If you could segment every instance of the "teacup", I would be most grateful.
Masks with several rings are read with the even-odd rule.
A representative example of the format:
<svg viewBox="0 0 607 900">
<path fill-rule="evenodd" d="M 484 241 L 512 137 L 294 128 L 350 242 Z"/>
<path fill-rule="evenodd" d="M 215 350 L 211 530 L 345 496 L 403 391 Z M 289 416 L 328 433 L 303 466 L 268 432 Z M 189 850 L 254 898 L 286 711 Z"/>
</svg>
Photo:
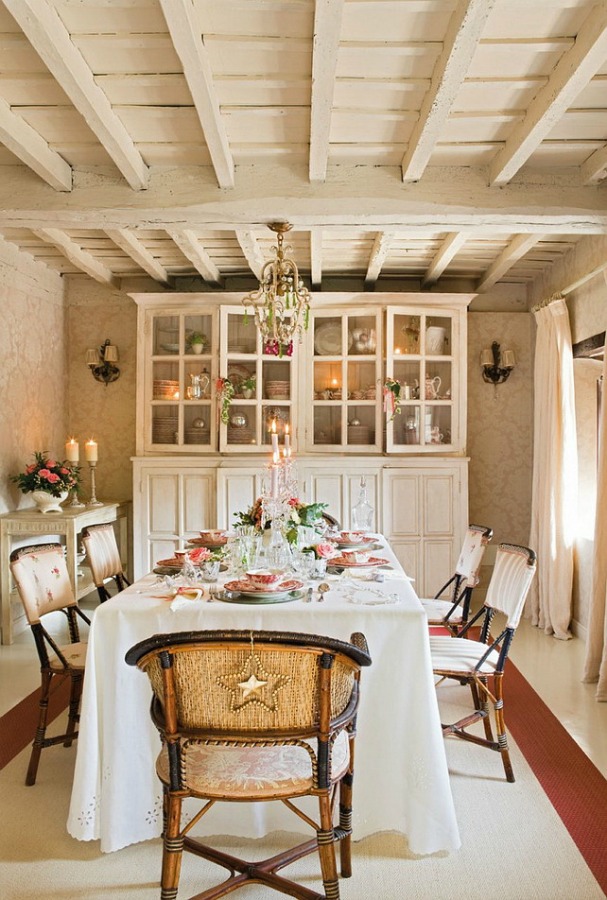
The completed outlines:
<svg viewBox="0 0 607 900">
<path fill-rule="evenodd" d="M 347 561 L 352 563 L 361 564 L 367 562 L 369 558 L 369 552 L 353 551 L 344 551 L 343 556 Z"/>
<path fill-rule="evenodd" d="M 284 574 L 283 570 L 279 569 L 256 569 L 245 572 L 247 577 L 255 587 L 262 588 L 273 588 L 283 578 Z"/>
<path fill-rule="evenodd" d="M 183 562 L 187 554 L 187 551 L 183 550 L 175 550 L 174 553 L 174 558 L 180 561 L 181 562 Z"/>
<path fill-rule="evenodd" d="M 200 531 L 200 537 L 204 540 L 210 543 L 225 543 L 227 539 L 225 532 L 222 530 L 210 530 L 206 531 Z"/>
<path fill-rule="evenodd" d="M 342 531 L 340 537 L 341 541 L 353 544 L 362 543 L 364 538 L 364 533 L 357 531 Z"/>
</svg>

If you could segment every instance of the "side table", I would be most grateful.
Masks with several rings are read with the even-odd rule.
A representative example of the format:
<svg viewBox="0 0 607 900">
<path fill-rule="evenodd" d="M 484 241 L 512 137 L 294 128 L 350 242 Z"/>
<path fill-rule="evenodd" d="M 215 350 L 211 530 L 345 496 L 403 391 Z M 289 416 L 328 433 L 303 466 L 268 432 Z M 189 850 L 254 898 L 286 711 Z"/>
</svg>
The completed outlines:
<svg viewBox="0 0 607 900">
<path fill-rule="evenodd" d="M 71 508 L 63 508 L 63 512 L 43 514 L 34 508 L 10 512 L 0 516 L 0 590 L 2 637 L 2 644 L 11 644 L 13 640 L 13 614 L 11 598 L 12 579 L 9 565 L 13 539 L 31 537 L 34 544 L 38 535 L 58 535 L 64 537 L 66 548 L 66 559 L 69 576 L 78 599 L 93 589 L 92 579 L 86 578 L 79 583 L 77 559 L 77 537 L 85 526 L 114 522 L 121 518 L 126 527 L 128 520 L 128 511 L 130 503 L 109 502 L 97 507 Z M 119 543 L 123 556 L 128 542 L 120 536 Z M 124 527 L 124 536 L 128 532 Z M 124 559 L 126 566 L 129 559 Z"/>
</svg>

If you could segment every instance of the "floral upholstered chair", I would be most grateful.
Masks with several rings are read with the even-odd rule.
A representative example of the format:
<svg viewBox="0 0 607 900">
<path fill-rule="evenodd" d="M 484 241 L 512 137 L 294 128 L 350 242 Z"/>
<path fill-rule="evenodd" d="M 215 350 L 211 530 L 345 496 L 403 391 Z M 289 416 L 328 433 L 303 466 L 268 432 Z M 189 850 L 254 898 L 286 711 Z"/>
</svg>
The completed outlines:
<svg viewBox="0 0 607 900">
<path fill-rule="evenodd" d="M 340 844 L 341 875 L 351 876 L 351 806 L 355 729 L 361 667 L 371 664 L 363 634 L 352 635 L 351 643 L 314 635 L 264 631 L 205 631 L 152 636 L 129 650 L 125 660 L 146 672 L 153 688 L 152 717 L 163 742 L 156 767 L 165 795 L 165 820 L 161 891 L 162 900 L 176 899 L 182 853 L 184 849 L 226 868 L 232 873 L 223 883 L 196 896 L 218 898 L 254 881 L 295 898 L 339 898 L 335 845 Z M 314 837 L 265 861 L 247 862 L 208 847 L 188 835 L 188 826 L 181 821 L 181 804 L 186 796 L 204 801 L 196 820 L 218 801 L 253 802 L 279 800 L 316 830 Z M 318 849 L 325 893 L 319 894 L 276 873 L 279 869 Z M 309 795 L 318 799 L 318 822 L 302 812 L 294 801 Z M 333 810 L 339 793 L 339 824 L 333 824 Z"/>
<path fill-rule="evenodd" d="M 79 619 L 90 626 L 90 621 L 79 608 L 70 582 L 62 546 L 58 544 L 44 544 L 19 548 L 10 555 L 10 566 L 26 616 L 33 634 L 40 661 L 41 683 L 38 723 L 26 778 L 26 785 L 33 785 L 36 779 L 41 750 L 45 747 L 60 743 L 69 748 L 77 735 L 77 726 L 85 663 L 87 644 L 80 640 Z M 52 679 L 57 676 L 69 677 L 71 681 L 67 731 L 60 736 L 46 737 L 49 696 Z M 58 611 L 63 612 L 67 619 L 69 642 L 60 644 L 42 624 L 42 617 Z"/>
<path fill-rule="evenodd" d="M 113 525 L 109 523 L 85 527 L 82 532 L 82 541 L 85 548 L 88 561 L 101 602 L 105 601 L 111 596 L 106 586 L 106 580 L 113 579 L 119 592 L 130 584 L 124 573 Z"/>
</svg>

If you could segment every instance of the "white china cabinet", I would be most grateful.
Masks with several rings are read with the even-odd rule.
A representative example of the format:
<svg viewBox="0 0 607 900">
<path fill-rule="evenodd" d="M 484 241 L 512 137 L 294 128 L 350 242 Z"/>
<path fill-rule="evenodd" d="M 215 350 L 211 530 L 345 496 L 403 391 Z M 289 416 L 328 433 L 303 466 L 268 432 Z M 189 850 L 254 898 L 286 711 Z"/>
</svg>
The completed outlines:
<svg viewBox="0 0 607 900">
<path fill-rule="evenodd" d="M 330 512 L 347 528 L 363 474 L 377 529 L 388 537 L 420 594 L 430 594 L 447 578 L 455 564 L 467 522 L 466 397 L 466 310 L 473 294 L 313 293 L 310 327 L 290 358 L 266 354 L 253 322 L 241 304 L 242 294 L 215 293 L 197 294 L 133 294 L 139 314 L 137 421 L 137 455 L 134 462 L 135 577 L 139 576 L 203 528 L 232 526 L 234 513 L 247 508 L 260 493 L 261 481 L 270 455 L 271 429 L 274 422 L 282 445 L 287 425 L 295 453 L 301 499 L 326 501 Z M 384 410 L 383 387 L 387 379 L 399 381 L 401 409 L 390 422 Z M 225 421 L 221 421 L 221 380 L 227 378 L 235 389 Z"/>
</svg>

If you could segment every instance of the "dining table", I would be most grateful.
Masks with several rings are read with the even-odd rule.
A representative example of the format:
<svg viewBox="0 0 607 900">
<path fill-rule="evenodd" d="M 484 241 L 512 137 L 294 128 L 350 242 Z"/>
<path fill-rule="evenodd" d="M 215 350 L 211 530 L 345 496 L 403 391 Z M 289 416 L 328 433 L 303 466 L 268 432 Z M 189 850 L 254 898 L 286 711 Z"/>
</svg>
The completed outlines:
<svg viewBox="0 0 607 900">
<path fill-rule="evenodd" d="M 232 594 L 219 601 L 207 585 L 195 600 L 174 593 L 152 572 L 96 608 L 90 630 L 74 778 L 67 826 L 70 834 L 78 840 L 99 840 L 102 852 L 115 851 L 132 844 L 160 836 L 162 828 L 162 788 L 154 770 L 161 743 L 150 716 L 151 687 L 145 674 L 125 663 L 127 649 L 153 634 L 221 629 L 277 630 L 322 635 L 348 641 L 353 632 L 362 632 L 367 640 L 373 665 L 363 670 L 357 728 L 352 832 L 355 840 L 380 832 L 397 832 L 406 836 L 410 852 L 419 855 L 458 850 L 460 842 L 431 663 L 427 619 L 412 582 L 381 535 L 376 535 L 383 566 L 368 575 L 348 570 L 328 577 L 329 592 L 320 595 L 317 580 L 283 602 L 234 602 Z M 195 834 L 258 837 L 277 831 L 300 831 L 306 826 L 280 803 L 224 804 L 218 804 L 197 823 Z"/>
</svg>

